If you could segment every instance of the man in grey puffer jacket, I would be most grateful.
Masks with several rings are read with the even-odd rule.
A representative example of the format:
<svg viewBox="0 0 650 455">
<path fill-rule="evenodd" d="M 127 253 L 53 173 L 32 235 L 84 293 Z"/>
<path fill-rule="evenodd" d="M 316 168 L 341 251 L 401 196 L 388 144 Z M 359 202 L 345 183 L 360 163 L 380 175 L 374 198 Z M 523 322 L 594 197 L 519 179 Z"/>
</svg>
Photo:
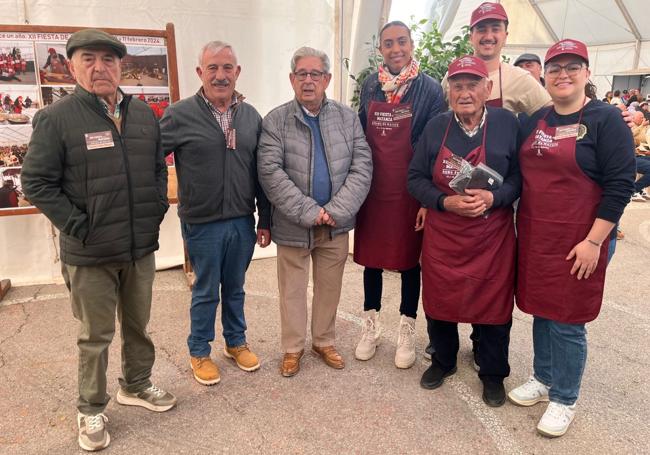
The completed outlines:
<svg viewBox="0 0 650 455">
<path fill-rule="evenodd" d="M 325 53 L 308 47 L 297 49 L 292 58 L 290 78 L 295 94 L 295 99 L 272 110 L 264 119 L 258 152 L 258 167 L 259 181 L 272 205 L 271 227 L 278 252 L 278 273 L 281 320 L 281 342 L 284 355 L 280 370 L 283 376 L 290 377 L 298 373 L 306 337 L 307 307 L 307 290 L 310 256 L 313 262 L 312 348 L 331 368 L 344 369 L 344 361 L 334 347 L 336 310 L 339 302 L 344 266 L 349 251 L 348 232 L 355 226 L 355 217 L 369 190 L 372 174 L 371 154 L 357 115 L 349 108 L 325 97 L 325 91 L 331 79 L 329 59 Z"/>
</svg>

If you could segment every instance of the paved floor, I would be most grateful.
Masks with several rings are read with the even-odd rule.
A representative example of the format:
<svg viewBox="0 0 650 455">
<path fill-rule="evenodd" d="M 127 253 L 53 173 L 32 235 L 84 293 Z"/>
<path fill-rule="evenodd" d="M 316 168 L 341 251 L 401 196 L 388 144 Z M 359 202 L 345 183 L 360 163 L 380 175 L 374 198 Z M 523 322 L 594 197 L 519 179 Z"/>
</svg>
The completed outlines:
<svg viewBox="0 0 650 455">
<path fill-rule="evenodd" d="M 248 341 L 263 360 L 261 371 L 250 374 L 239 370 L 222 355 L 223 341 L 217 340 L 212 354 L 222 369 L 222 382 L 214 387 L 203 387 L 191 379 L 185 340 L 188 328 L 189 293 L 180 269 L 157 273 L 151 331 L 158 350 L 154 376 L 156 383 L 179 396 L 179 407 L 163 415 L 121 406 L 112 401 L 106 410 L 113 442 L 104 453 L 126 454 L 229 453 L 455 453 L 650 453 L 650 390 L 647 379 L 650 318 L 647 308 L 650 292 L 650 203 L 631 203 L 621 223 L 627 237 L 620 244 L 608 274 L 604 305 L 599 319 L 589 325 L 589 357 L 576 419 L 569 433 L 559 440 L 548 440 L 536 434 L 535 425 L 544 410 L 544 404 L 522 409 L 509 403 L 498 409 L 487 408 L 480 399 L 481 384 L 471 366 L 467 327 L 463 327 L 458 373 L 436 391 L 422 390 L 417 382 L 428 363 L 421 357 L 410 370 L 397 370 L 393 364 L 398 319 L 399 275 L 386 273 L 383 316 L 387 330 L 375 358 L 365 363 L 353 359 L 353 349 L 361 332 L 362 298 L 362 269 L 350 261 L 347 266 L 337 324 L 338 344 L 348 363 L 346 370 L 333 371 L 310 353 L 304 358 L 302 371 L 296 377 L 287 379 L 279 376 L 278 305 L 274 258 L 252 262 L 247 281 Z M 0 307 L 0 454 L 77 454 L 75 414 L 76 366 L 75 325 L 63 285 L 13 288 Z M 508 390 L 526 379 L 531 369 L 531 318 L 516 310 L 511 343 L 511 376 L 505 381 Z M 119 370 L 119 342 L 111 346 L 109 380 L 114 396 Z M 417 326 L 419 350 L 423 350 L 427 333 L 421 314 Z"/>
</svg>

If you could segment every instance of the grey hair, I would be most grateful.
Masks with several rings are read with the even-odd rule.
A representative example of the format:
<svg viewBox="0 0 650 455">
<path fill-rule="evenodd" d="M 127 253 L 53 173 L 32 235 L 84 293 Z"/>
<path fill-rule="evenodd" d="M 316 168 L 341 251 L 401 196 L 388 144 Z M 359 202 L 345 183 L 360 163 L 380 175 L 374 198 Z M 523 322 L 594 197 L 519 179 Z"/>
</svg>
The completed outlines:
<svg viewBox="0 0 650 455">
<path fill-rule="evenodd" d="M 204 45 L 201 50 L 198 56 L 198 62 L 199 66 L 202 66 L 202 62 L 204 54 L 208 50 L 215 54 L 226 48 L 230 49 L 232 54 L 235 59 L 235 62 L 237 62 L 237 57 L 233 48 L 230 44 L 225 42 L 216 40 L 217 41 L 211 41 Z"/>
<path fill-rule="evenodd" d="M 329 74 L 330 70 L 330 60 L 325 52 L 309 47 L 305 46 L 298 49 L 293 55 L 291 61 L 291 71 L 295 72 L 298 60 L 305 57 L 316 57 L 320 58 L 325 73 Z"/>
</svg>

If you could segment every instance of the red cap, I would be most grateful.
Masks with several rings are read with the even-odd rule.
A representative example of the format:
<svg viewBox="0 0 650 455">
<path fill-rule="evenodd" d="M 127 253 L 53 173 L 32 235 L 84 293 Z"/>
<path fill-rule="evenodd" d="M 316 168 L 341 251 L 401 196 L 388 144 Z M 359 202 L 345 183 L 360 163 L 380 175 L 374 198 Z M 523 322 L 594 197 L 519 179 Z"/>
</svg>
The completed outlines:
<svg viewBox="0 0 650 455">
<path fill-rule="evenodd" d="M 549 48 L 546 54 L 544 62 L 546 64 L 550 60 L 558 56 L 565 55 L 575 55 L 585 60 L 588 65 L 589 61 L 588 52 L 586 45 L 579 41 L 571 39 L 565 39 L 558 42 Z"/>
<path fill-rule="evenodd" d="M 484 61 L 476 56 L 467 55 L 454 60 L 448 67 L 448 78 L 461 74 L 469 74 L 487 78 L 489 73 Z"/>
<path fill-rule="evenodd" d="M 480 5 L 472 12 L 470 24 L 470 28 L 474 27 L 478 23 L 484 20 L 491 19 L 504 21 L 508 21 L 508 17 L 504 8 L 500 3 L 485 2 Z"/>
</svg>

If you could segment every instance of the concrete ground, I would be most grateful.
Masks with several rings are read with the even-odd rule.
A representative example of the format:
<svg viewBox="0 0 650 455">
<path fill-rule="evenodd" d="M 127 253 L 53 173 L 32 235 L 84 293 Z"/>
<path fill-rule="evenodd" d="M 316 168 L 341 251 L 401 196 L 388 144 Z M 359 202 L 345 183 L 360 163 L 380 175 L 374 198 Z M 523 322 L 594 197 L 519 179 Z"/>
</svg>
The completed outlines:
<svg viewBox="0 0 650 455">
<path fill-rule="evenodd" d="M 386 272 L 383 317 L 387 330 L 375 358 L 367 362 L 355 361 L 353 351 L 362 329 L 362 268 L 348 261 L 337 323 L 338 345 L 347 362 L 346 369 L 336 372 L 310 353 L 304 357 L 299 375 L 286 379 L 277 373 L 280 360 L 278 298 L 274 258 L 252 262 L 247 279 L 247 314 L 249 343 L 262 359 L 262 368 L 254 373 L 242 372 L 222 355 L 223 339 L 216 340 L 212 354 L 222 370 L 222 383 L 212 387 L 201 386 L 191 378 L 186 343 L 190 294 L 180 269 L 157 273 L 150 330 L 158 351 L 153 377 L 157 385 L 174 392 L 180 398 L 177 408 L 161 415 L 111 402 L 106 410 L 113 443 L 104 453 L 124 454 L 263 453 L 457 453 L 598 453 L 637 454 L 650 452 L 650 390 L 647 377 L 650 318 L 647 308 L 650 292 L 650 202 L 630 204 L 622 221 L 625 238 L 619 245 L 609 271 L 603 308 L 599 318 L 589 325 L 589 357 L 574 425 L 562 439 L 550 440 L 538 435 L 534 429 L 546 405 L 523 408 L 507 403 L 499 409 L 489 408 L 480 400 L 481 385 L 470 364 L 469 327 L 462 327 L 458 373 L 432 392 L 419 387 L 419 378 L 428 365 L 421 355 L 427 340 L 423 314 L 417 319 L 418 361 L 410 370 L 398 370 L 393 365 L 398 319 L 399 275 Z M 77 454 L 75 409 L 77 358 L 75 335 L 77 329 L 63 285 L 13 288 L 0 306 L 0 454 Z M 511 375 L 506 381 L 507 390 L 517 386 L 530 375 L 532 358 L 531 318 L 515 310 L 510 351 Z M 109 380 L 113 397 L 116 392 L 120 351 L 117 339 L 110 351 Z"/>
</svg>

